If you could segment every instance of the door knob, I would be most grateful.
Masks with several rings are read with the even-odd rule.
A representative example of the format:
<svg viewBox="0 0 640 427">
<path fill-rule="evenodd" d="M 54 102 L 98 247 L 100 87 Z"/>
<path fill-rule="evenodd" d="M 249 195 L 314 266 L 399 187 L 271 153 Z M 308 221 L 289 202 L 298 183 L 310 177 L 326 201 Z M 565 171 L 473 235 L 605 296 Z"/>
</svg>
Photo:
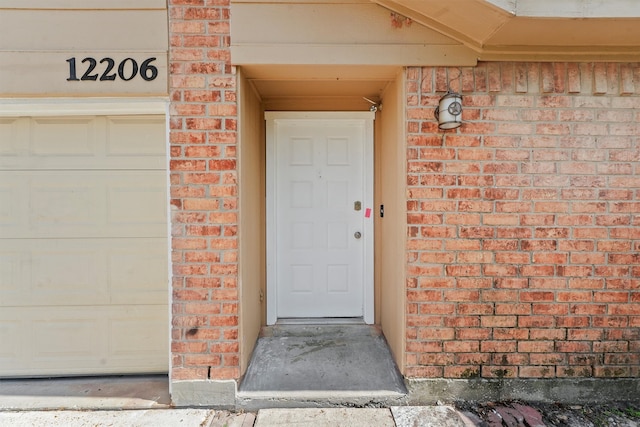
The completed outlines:
<svg viewBox="0 0 640 427">
<path fill-rule="evenodd" d="M 354 237 L 357 239 L 360 239 L 362 235 L 361 232 L 358 231 L 354 233 Z"/>
</svg>

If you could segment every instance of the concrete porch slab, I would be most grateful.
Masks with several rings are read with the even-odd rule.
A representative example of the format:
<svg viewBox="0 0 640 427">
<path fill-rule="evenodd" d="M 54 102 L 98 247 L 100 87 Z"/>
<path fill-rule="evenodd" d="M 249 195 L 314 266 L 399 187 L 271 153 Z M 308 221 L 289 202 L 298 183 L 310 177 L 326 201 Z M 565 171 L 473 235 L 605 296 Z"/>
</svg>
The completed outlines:
<svg viewBox="0 0 640 427">
<path fill-rule="evenodd" d="M 372 325 L 352 324 L 299 325 L 295 324 L 278 325 L 264 328 L 257 343 L 246 374 L 239 388 L 237 405 L 243 409 L 308 407 L 360 406 L 379 407 L 405 404 L 407 390 L 381 331 Z"/>
</svg>

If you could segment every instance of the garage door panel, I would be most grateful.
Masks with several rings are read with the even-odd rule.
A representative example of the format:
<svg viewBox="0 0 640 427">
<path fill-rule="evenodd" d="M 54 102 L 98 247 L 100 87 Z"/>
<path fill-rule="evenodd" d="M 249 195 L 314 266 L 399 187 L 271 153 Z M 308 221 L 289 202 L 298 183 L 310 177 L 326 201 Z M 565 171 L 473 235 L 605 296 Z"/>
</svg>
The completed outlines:
<svg viewBox="0 0 640 427">
<path fill-rule="evenodd" d="M 0 119 L 0 167 L 9 170 L 31 170 L 35 169 L 48 170 L 120 170 L 124 169 L 151 170 L 164 170 L 166 166 L 166 132 L 163 116 L 133 116 L 129 117 L 111 116 L 98 117 L 90 116 L 76 117 L 16 118 Z"/>
<path fill-rule="evenodd" d="M 0 238 L 74 238 L 81 237 L 90 238 L 127 236 L 146 237 L 160 237 L 167 235 L 166 181 L 164 171 L 39 171 L 35 172 L 21 171 L 0 171 Z"/>
<path fill-rule="evenodd" d="M 146 310 L 132 310 L 127 318 L 112 319 L 109 324 L 110 330 L 109 337 L 113 338 L 108 350 L 110 358 L 121 360 L 126 360 L 143 357 L 158 351 L 158 338 L 157 334 L 149 334 L 148 331 L 158 328 L 158 318 L 157 314 Z M 163 319 L 163 324 L 168 325 L 168 314 Z M 164 356 L 168 355 L 169 350 L 166 346 Z M 121 331 L 129 331 L 125 335 Z M 167 363 L 165 358 L 163 363 Z"/>
<path fill-rule="evenodd" d="M 13 300 L 19 300 L 21 291 L 21 284 L 26 283 L 30 280 L 25 273 L 28 271 L 25 268 L 28 258 L 28 253 L 11 248 L 3 250 L 0 247 L 0 306 L 4 306 Z"/>
<path fill-rule="evenodd" d="M 39 316 L 31 320 L 32 337 L 37 343 L 32 349 L 31 360 L 41 366 L 54 365 L 62 359 L 71 365 L 89 359 L 99 359 L 104 352 L 101 348 L 101 341 L 104 337 L 104 319 L 98 319 L 91 313 L 80 310 L 79 312 L 61 316 L 55 312 L 50 316 L 44 318 Z"/>
<path fill-rule="evenodd" d="M 134 226 L 137 231 L 142 226 L 149 227 L 153 225 L 158 226 L 157 230 L 166 235 L 167 210 L 166 206 L 166 187 L 157 183 L 165 184 L 164 173 L 154 172 L 120 174 L 111 178 L 108 188 L 108 200 L 107 204 L 109 208 L 108 224 L 113 227 L 123 227 Z"/>
<path fill-rule="evenodd" d="M 0 343 L 4 343 L 4 345 L 0 345 L 0 366 L 10 366 L 19 364 L 25 352 L 25 347 L 24 338 L 29 336 L 27 329 L 27 325 L 25 321 L 9 318 L 4 320 L 0 318 Z M 11 343 L 11 345 L 6 345 L 6 343 Z"/>
<path fill-rule="evenodd" d="M 68 116 L 64 117 L 38 117 L 0 118 L 0 377 L 88 375 L 167 372 L 169 359 L 169 295 L 166 154 L 166 129 L 164 116 Z"/>
<path fill-rule="evenodd" d="M 104 209 L 103 197 L 100 197 L 101 189 L 101 182 L 90 179 L 79 179 L 78 174 L 39 174 L 30 181 L 28 190 L 29 198 L 29 226 L 32 233 L 42 234 L 44 230 L 53 231 L 58 228 L 66 230 L 70 228 L 83 229 L 95 228 L 99 225 L 100 217 L 99 213 Z M 25 233 L 21 237 L 36 237 Z"/>
<path fill-rule="evenodd" d="M 53 371 L 57 375 L 148 373 L 168 371 L 168 344 L 166 328 L 158 325 L 168 325 L 168 308 L 166 304 L 162 306 L 133 307 L 119 306 L 52 307 L 45 310 L 38 308 L 15 308 L 3 309 L 0 313 L 0 337 L 10 339 L 12 343 L 19 343 L 23 336 L 29 337 L 29 345 L 13 345 L 10 350 L 0 349 L 0 376 L 8 377 L 31 376 L 49 376 Z"/>
<path fill-rule="evenodd" d="M 132 241 L 116 247 L 112 247 L 108 256 L 110 277 L 109 283 L 110 295 L 110 302 L 118 304 L 157 304 L 166 303 L 169 297 L 168 292 L 168 271 L 166 267 L 168 263 L 168 257 L 166 249 L 167 241 L 159 239 L 154 245 L 148 242 Z"/>
<path fill-rule="evenodd" d="M 31 119 L 31 129 L 29 153 L 32 157 L 57 158 L 58 163 L 67 157 L 95 157 L 99 147 L 96 141 L 97 132 L 95 130 L 96 121 L 90 117 L 66 118 L 37 118 Z"/>
<path fill-rule="evenodd" d="M 166 304 L 168 299 L 167 238 L 145 239 L 130 238 L 126 239 L 52 239 L 0 240 L 0 295 L 0 303 L 4 306 L 103 305 L 114 304 L 131 305 Z"/>
<path fill-rule="evenodd" d="M 28 208 L 28 200 L 25 193 L 27 188 L 26 182 L 15 179 L 10 174 L 3 174 L 0 170 L 0 238 L 12 234 L 13 230 L 24 228 L 28 222 L 28 216 L 23 215 Z"/>
<path fill-rule="evenodd" d="M 166 137 L 166 130 L 164 126 L 164 118 L 142 116 L 126 117 L 115 117 L 106 117 L 107 134 L 106 145 L 106 155 L 112 157 L 116 156 L 157 157 L 164 159 L 164 155 L 166 151 L 165 143 Z"/>
<path fill-rule="evenodd" d="M 99 244 L 77 240 L 51 240 L 47 239 L 15 240 L 0 240 L 0 265 L 12 275 L 2 279 L 0 290 L 0 303 L 4 306 L 38 306 L 98 304 L 109 304 L 105 247 Z"/>
<path fill-rule="evenodd" d="M 106 283 L 100 279 L 106 272 L 100 251 L 95 248 L 81 249 L 83 248 L 65 249 L 60 249 L 45 251 L 37 248 L 32 254 L 32 261 L 30 274 L 32 278 L 30 287 L 25 290 L 27 295 L 22 294 L 33 304 L 52 305 L 65 304 L 108 304 L 109 298 Z"/>
<path fill-rule="evenodd" d="M 25 145 L 18 139 L 20 134 L 18 131 L 19 122 L 19 118 L 0 118 L 0 142 L 0 156 L 18 156 L 19 154 L 20 147 Z M 26 137 L 26 133 L 22 132 L 22 137 Z"/>
</svg>

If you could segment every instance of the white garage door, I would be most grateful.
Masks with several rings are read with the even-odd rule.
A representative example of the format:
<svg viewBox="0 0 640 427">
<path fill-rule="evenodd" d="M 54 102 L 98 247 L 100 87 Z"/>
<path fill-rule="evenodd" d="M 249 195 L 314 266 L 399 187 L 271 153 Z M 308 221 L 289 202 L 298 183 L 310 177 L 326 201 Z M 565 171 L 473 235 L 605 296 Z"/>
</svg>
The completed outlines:
<svg viewBox="0 0 640 427">
<path fill-rule="evenodd" d="M 167 372 L 168 368 L 168 297 L 165 116 L 0 117 L 0 377 Z"/>
</svg>

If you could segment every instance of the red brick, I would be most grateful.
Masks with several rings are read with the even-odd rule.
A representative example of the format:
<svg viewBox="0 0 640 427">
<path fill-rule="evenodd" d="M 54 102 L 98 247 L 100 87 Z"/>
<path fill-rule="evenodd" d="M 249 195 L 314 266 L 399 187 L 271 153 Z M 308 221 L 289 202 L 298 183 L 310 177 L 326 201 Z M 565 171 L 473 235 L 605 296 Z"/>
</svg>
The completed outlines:
<svg viewBox="0 0 640 427">
<path fill-rule="evenodd" d="M 455 338 L 455 332 L 454 328 L 441 328 L 419 328 L 417 338 L 420 340 L 451 340 Z"/>
<path fill-rule="evenodd" d="M 460 328 L 465 327 L 480 327 L 480 320 L 478 316 L 466 316 L 460 315 L 453 317 L 448 317 L 444 318 L 444 325 L 450 327 L 456 327 Z M 481 307 L 485 305 L 479 304 L 473 304 Z M 462 306 L 463 304 L 458 305 Z"/>
<path fill-rule="evenodd" d="M 617 303 L 629 302 L 630 298 L 628 292 L 599 291 L 598 291 L 595 291 L 593 295 L 594 295 L 594 302 L 619 302 Z"/>
<path fill-rule="evenodd" d="M 594 327 L 619 328 L 623 328 L 629 325 L 628 317 L 624 316 L 592 316 L 592 326 Z"/>
<path fill-rule="evenodd" d="M 562 291 L 557 293 L 557 301 L 562 302 L 593 302 L 592 296 L 592 292 L 588 291 Z"/>
<path fill-rule="evenodd" d="M 480 350 L 479 341 L 475 340 L 457 340 L 453 341 L 443 341 L 443 351 L 448 352 L 458 353 L 463 352 L 476 352 Z"/>
<path fill-rule="evenodd" d="M 501 227 L 498 229 L 497 238 L 509 239 L 511 238 L 524 239 L 532 236 L 531 228 L 519 227 Z"/>
<path fill-rule="evenodd" d="M 457 313 L 461 315 L 472 315 L 493 314 L 493 308 L 492 304 L 486 303 L 458 303 L 457 306 Z M 473 317 L 472 321 L 473 325 L 479 325 L 479 319 Z"/>
<path fill-rule="evenodd" d="M 517 323 L 517 316 L 481 316 L 481 323 L 482 327 L 490 328 L 495 327 L 499 327 L 503 328 L 508 327 L 515 327 Z"/>
<path fill-rule="evenodd" d="M 607 311 L 607 306 L 603 304 L 570 304 L 570 313 L 573 314 L 599 315 L 605 314 Z"/>
<path fill-rule="evenodd" d="M 567 304 L 561 304 L 557 302 L 552 303 L 534 303 L 532 309 L 533 309 L 533 314 L 560 315 L 567 315 L 569 312 L 569 308 Z"/>
<path fill-rule="evenodd" d="M 625 352 L 629 351 L 629 346 L 628 342 L 624 341 L 607 341 L 603 342 L 593 342 L 593 351 L 597 353 L 606 353 L 621 352 Z"/>
<path fill-rule="evenodd" d="M 489 278 L 464 277 L 457 277 L 456 280 L 457 287 L 460 289 L 484 289 L 492 287 L 493 281 Z"/>
<path fill-rule="evenodd" d="M 495 303 L 495 314 L 500 315 L 506 315 L 510 314 L 517 315 L 530 315 L 532 312 L 532 304 L 509 302 L 509 303 L 505 302 L 503 303 Z"/>
<path fill-rule="evenodd" d="M 522 316 L 518 317 L 518 322 L 517 326 L 521 328 L 528 328 L 532 327 L 539 328 L 550 328 L 555 326 L 555 321 L 554 317 L 550 316 L 537 316 L 533 315 L 531 316 Z"/>
<path fill-rule="evenodd" d="M 428 341 L 422 342 L 407 342 L 407 351 L 410 352 L 426 353 L 433 352 L 442 352 L 443 348 L 442 346 L 442 342 Z"/>
<path fill-rule="evenodd" d="M 555 300 L 555 295 L 553 292 L 541 291 L 521 291 L 520 296 L 520 301 L 527 302 L 525 301 L 536 302 L 547 302 Z"/>
<path fill-rule="evenodd" d="M 554 352 L 554 341 L 521 341 L 518 343 L 517 350 L 518 352 L 529 353 L 549 353 Z"/>
<path fill-rule="evenodd" d="M 445 267 L 446 274 L 449 276 L 479 276 L 481 273 L 481 269 L 480 265 L 472 264 L 465 265 L 449 265 Z"/>
<path fill-rule="evenodd" d="M 443 292 L 444 296 L 444 301 L 454 301 L 458 302 L 473 301 L 479 301 L 479 292 L 471 290 L 446 290 Z"/>
<path fill-rule="evenodd" d="M 513 378 L 517 376 L 517 367 L 500 366 L 482 365 L 482 376 L 486 378 Z"/>
<path fill-rule="evenodd" d="M 502 277 L 509 276 L 517 276 L 519 273 L 519 269 L 517 266 L 511 265 L 488 264 L 483 266 L 482 270 L 484 275 L 491 276 L 498 276 Z M 504 262 L 500 254 L 496 254 L 496 262 Z"/>
<path fill-rule="evenodd" d="M 550 378 L 555 377 L 555 368 L 551 367 L 543 366 L 522 366 L 518 368 L 518 376 L 522 378 Z"/>
<path fill-rule="evenodd" d="M 516 341 L 501 341 L 489 340 L 485 340 L 480 342 L 480 347 L 482 352 L 489 353 L 515 353 L 517 349 L 517 345 Z"/>
<path fill-rule="evenodd" d="M 566 288 L 566 280 L 561 278 L 530 278 L 529 281 L 531 289 L 562 289 Z"/>
<path fill-rule="evenodd" d="M 568 282 L 568 287 L 574 289 L 601 289 L 604 287 L 604 283 L 603 279 L 599 278 L 589 279 L 575 278 L 571 278 Z"/>
<path fill-rule="evenodd" d="M 483 290 L 481 293 L 481 297 L 483 301 L 516 301 L 518 296 L 517 291 L 509 290 Z"/>
<path fill-rule="evenodd" d="M 423 353 L 416 356 L 417 364 L 424 365 L 450 365 L 454 364 L 454 357 L 452 354 L 444 353 Z"/>
</svg>

